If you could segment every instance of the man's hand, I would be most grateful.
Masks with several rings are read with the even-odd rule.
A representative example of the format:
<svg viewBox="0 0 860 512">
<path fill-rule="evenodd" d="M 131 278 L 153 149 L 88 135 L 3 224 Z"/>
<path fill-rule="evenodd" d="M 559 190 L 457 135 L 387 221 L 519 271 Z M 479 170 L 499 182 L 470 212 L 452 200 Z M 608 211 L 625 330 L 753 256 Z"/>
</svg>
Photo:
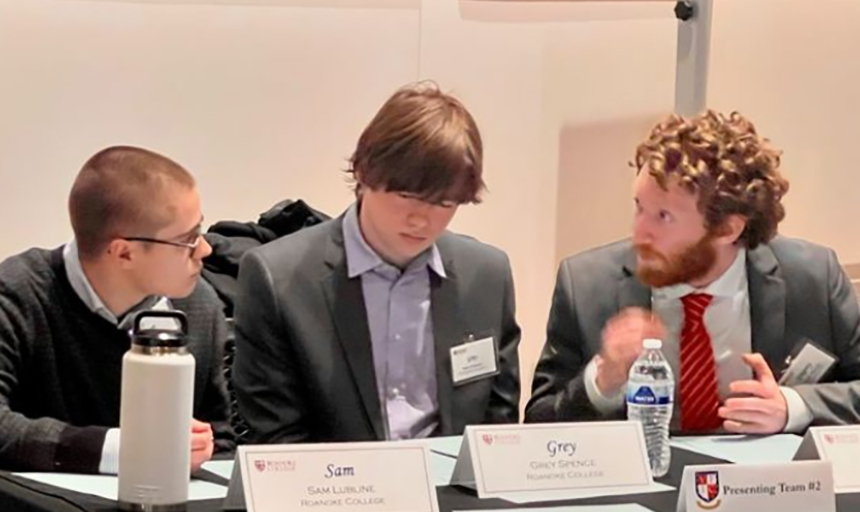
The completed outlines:
<svg viewBox="0 0 860 512">
<path fill-rule="evenodd" d="M 602 350 L 595 360 L 597 373 L 595 382 L 600 393 L 606 396 L 614 395 L 627 381 L 629 372 L 632 365 L 642 352 L 642 345 L 643 339 L 650 338 L 664 339 L 666 332 L 662 322 L 649 311 L 639 308 L 629 308 L 622 311 L 607 322 L 602 334 Z"/>
<path fill-rule="evenodd" d="M 213 454 L 214 444 L 213 432 L 210 424 L 192 419 L 191 442 L 191 472 L 193 473 L 199 470 L 202 464 L 209 460 Z"/>
<path fill-rule="evenodd" d="M 744 362 L 751 367 L 754 373 L 754 380 L 735 381 L 730 386 L 731 394 L 745 394 L 751 396 L 740 398 L 729 398 L 719 410 L 719 416 L 725 420 L 723 426 L 729 432 L 748 434 L 773 434 L 782 432 L 788 420 L 787 404 L 771 370 L 764 359 L 759 353 L 743 355 Z"/>
</svg>

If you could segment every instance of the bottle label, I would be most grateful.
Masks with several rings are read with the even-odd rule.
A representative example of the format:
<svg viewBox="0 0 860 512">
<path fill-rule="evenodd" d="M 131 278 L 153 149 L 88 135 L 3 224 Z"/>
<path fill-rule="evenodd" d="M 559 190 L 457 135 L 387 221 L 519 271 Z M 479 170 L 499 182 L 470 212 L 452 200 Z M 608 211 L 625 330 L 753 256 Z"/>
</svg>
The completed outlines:
<svg viewBox="0 0 860 512">
<path fill-rule="evenodd" d="M 627 404 L 642 405 L 665 405 L 672 404 L 673 386 L 667 385 L 630 385 L 628 389 L 627 400 Z"/>
</svg>

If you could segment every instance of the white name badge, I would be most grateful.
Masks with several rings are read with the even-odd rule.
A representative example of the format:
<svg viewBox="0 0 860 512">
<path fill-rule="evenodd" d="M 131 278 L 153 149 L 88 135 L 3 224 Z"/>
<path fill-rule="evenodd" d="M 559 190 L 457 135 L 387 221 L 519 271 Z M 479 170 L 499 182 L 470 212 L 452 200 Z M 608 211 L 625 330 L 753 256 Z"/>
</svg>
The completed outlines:
<svg viewBox="0 0 860 512">
<path fill-rule="evenodd" d="M 813 343 L 807 342 L 796 356 L 792 358 L 789 365 L 780 377 L 779 382 L 780 386 L 795 386 L 803 384 L 813 384 L 818 382 L 823 378 L 836 362 L 836 358 Z"/>
<path fill-rule="evenodd" d="M 639 422 L 608 422 L 535 424 L 528 425 L 467 426 L 451 483 L 475 488 L 480 498 L 496 497 L 508 493 L 542 493 L 553 490 L 566 490 L 605 487 L 646 487 L 653 483 L 642 430 Z"/>
<path fill-rule="evenodd" d="M 835 500 L 831 465 L 827 462 L 792 462 L 779 464 L 757 465 L 737 465 L 731 464 L 690 466 L 684 467 L 677 508 L 678 512 L 718 511 L 723 512 L 741 512 L 773 510 L 783 512 L 835 512 Z"/>
<path fill-rule="evenodd" d="M 417 441 L 271 445 L 239 445 L 224 510 L 247 508 L 247 512 L 303 511 L 326 512 L 438 512 L 435 486 L 430 473 L 430 453 L 425 443 Z"/>
<path fill-rule="evenodd" d="M 825 460 L 830 462 L 833 468 L 834 486 L 836 493 L 860 492 L 860 472 L 856 463 L 860 458 L 860 427 L 854 426 L 831 426 L 829 427 L 813 427 L 809 428 L 794 458 L 796 460 Z"/>
<path fill-rule="evenodd" d="M 455 385 L 464 384 L 481 378 L 498 374 L 497 355 L 493 336 L 453 346 L 450 351 L 452 370 L 452 379 Z"/>
</svg>

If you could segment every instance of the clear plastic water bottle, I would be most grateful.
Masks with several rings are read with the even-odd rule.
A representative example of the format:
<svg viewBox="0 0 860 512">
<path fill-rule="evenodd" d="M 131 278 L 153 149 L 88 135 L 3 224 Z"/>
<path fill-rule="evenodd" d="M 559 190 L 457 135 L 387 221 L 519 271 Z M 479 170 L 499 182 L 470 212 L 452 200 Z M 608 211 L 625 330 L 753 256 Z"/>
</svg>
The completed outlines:
<svg viewBox="0 0 860 512">
<path fill-rule="evenodd" d="M 634 363 L 630 370 L 627 387 L 627 419 L 641 422 L 643 428 L 647 451 L 652 472 L 655 479 L 664 476 L 669 470 L 671 455 L 669 440 L 669 428 L 673 410 L 674 378 L 672 370 L 661 351 L 662 343 L 660 339 L 645 339 L 643 342 L 644 352 Z"/>
</svg>

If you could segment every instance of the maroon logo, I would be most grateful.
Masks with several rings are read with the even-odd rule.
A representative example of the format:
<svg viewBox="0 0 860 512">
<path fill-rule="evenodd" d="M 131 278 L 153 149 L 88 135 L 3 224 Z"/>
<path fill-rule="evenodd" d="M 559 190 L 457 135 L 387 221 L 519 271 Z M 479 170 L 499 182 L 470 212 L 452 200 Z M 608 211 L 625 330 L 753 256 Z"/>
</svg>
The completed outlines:
<svg viewBox="0 0 860 512">
<path fill-rule="evenodd" d="M 707 471 L 703 472 L 695 472 L 696 494 L 698 498 L 697 504 L 700 509 L 711 510 L 718 508 L 720 504 L 719 496 L 720 492 L 719 475 L 718 471 Z"/>
<path fill-rule="evenodd" d="M 481 434 L 481 438 L 486 445 L 500 446 L 505 445 L 519 445 L 521 442 L 520 435 L 515 433 L 485 433 Z"/>
<path fill-rule="evenodd" d="M 823 436 L 824 441 L 828 444 L 856 444 L 860 443 L 860 437 L 857 433 L 849 432 L 843 433 L 832 433 L 834 434 L 825 433 Z"/>
<path fill-rule="evenodd" d="M 268 460 L 254 460 L 254 466 L 258 472 L 262 472 L 266 471 L 273 472 L 287 472 L 295 470 L 296 464 L 294 460 L 274 460 L 276 461 Z"/>
</svg>

